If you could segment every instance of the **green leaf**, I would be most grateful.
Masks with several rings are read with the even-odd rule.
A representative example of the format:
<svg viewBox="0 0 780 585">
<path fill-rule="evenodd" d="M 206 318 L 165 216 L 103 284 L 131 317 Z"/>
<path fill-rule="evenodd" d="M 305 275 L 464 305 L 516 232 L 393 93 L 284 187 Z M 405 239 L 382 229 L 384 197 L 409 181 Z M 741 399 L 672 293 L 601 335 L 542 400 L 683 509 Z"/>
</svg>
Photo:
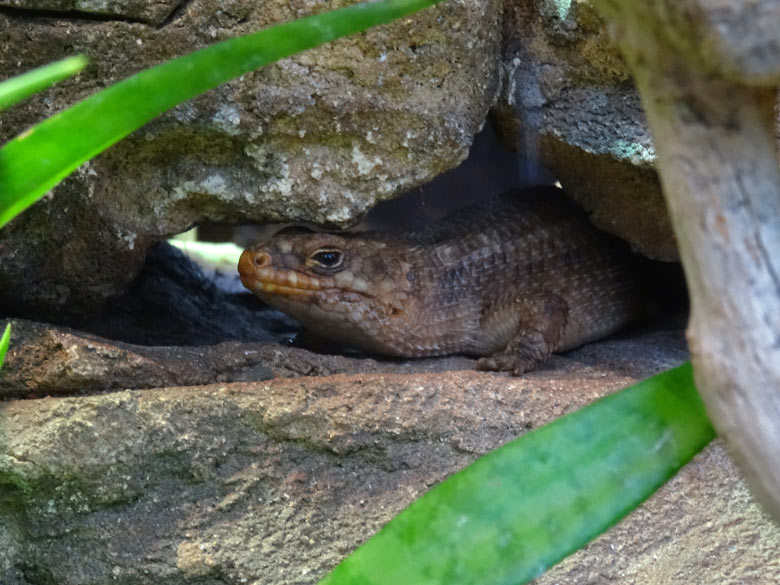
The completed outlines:
<svg viewBox="0 0 780 585">
<path fill-rule="evenodd" d="M 12 324 L 8 323 L 5 328 L 3 335 L 0 338 L 0 369 L 4 361 L 5 356 L 9 347 L 11 330 L 11 325 Z"/>
<path fill-rule="evenodd" d="M 0 83 L 0 110 L 4 109 L 45 88 L 56 82 L 75 74 L 85 67 L 88 61 L 83 55 L 77 55 L 38 68 Z"/>
<path fill-rule="evenodd" d="M 48 191 L 81 164 L 168 109 L 224 82 L 289 55 L 406 15 L 434 4 L 440 0 L 386 0 L 359 4 L 281 24 L 250 35 L 229 40 L 146 70 L 96 94 L 43 122 L 9 142 L 0 151 L 0 227 Z"/>
<path fill-rule="evenodd" d="M 656 376 L 533 431 L 487 455 L 431 490 L 392 520 L 381 531 L 333 570 L 320 585 L 371 585 L 409 583 L 417 585 L 522 584 L 534 578 L 621 519 L 656 490 L 715 436 L 693 383 L 690 363 Z"/>
</svg>

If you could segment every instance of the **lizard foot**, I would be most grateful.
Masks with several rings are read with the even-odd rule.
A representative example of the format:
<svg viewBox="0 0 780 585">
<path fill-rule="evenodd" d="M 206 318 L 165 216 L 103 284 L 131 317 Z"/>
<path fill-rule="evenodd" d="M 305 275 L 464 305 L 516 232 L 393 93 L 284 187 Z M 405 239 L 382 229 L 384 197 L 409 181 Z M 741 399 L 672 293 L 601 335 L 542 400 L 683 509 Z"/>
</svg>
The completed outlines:
<svg viewBox="0 0 780 585">
<path fill-rule="evenodd" d="M 507 371 L 516 376 L 534 369 L 548 358 L 561 339 L 568 317 L 568 305 L 561 297 L 553 293 L 542 291 L 510 300 L 508 304 L 513 310 L 509 315 L 514 315 L 518 323 L 516 332 L 504 350 L 478 360 L 477 368 L 481 370 Z M 500 304 L 493 308 L 492 320 L 507 319 L 506 310 L 501 310 Z M 487 327 L 496 325 L 486 322 Z"/>
<path fill-rule="evenodd" d="M 508 371 L 514 376 L 518 376 L 534 369 L 543 361 L 545 356 L 533 355 L 529 352 L 510 351 L 494 354 L 494 355 L 481 358 L 477 361 L 477 369 L 485 371 Z"/>
</svg>

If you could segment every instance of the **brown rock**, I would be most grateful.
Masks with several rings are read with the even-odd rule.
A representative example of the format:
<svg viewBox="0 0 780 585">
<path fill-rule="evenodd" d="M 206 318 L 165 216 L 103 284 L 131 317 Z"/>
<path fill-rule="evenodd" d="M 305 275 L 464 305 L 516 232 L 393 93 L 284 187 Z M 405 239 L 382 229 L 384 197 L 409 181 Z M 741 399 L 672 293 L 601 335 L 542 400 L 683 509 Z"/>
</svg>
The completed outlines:
<svg viewBox="0 0 780 585">
<path fill-rule="evenodd" d="M 147 346 L 114 341 L 68 328 L 17 319 L 12 321 L 12 342 L 0 375 L 0 399 L 75 394 L 104 390 L 139 389 L 178 385 L 194 385 L 269 379 L 275 377 L 325 376 L 337 373 L 374 373 L 379 372 L 402 373 L 476 369 L 476 360 L 456 356 L 440 359 L 425 359 L 410 361 L 375 359 L 361 355 L 346 356 L 331 354 L 320 354 L 301 348 L 275 343 L 228 341 L 207 345 L 192 345 Z"/>
</svg>

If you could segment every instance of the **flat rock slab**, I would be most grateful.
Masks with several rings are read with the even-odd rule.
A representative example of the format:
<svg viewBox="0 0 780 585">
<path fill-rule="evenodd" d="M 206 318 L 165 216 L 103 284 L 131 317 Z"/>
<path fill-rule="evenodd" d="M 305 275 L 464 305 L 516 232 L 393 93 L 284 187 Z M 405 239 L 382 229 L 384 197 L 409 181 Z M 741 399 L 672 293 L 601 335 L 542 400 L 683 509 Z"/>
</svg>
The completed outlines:
<svg viewBox="0 0 780 585">
<path fill-rule="evenodd" d="M 476 360 L 457 356 L 436 359 L 404 360 L 382 360 L 360 355 L 321 354 L 287 344 L 260 342 L 227 341 L 209 345 L 185 346 L 147 346 L 115 341 L 68 328 L 17 319 L 12 321 L 13 340 L 0 376 L 0 398 L 27 398 L 51 395 L 67 395 L 106 390 L 151 388 L 178 385 L 198 385 L 219 382 L 254 381 L 280 377 L 323 376 L 339 373 L 362 373 L 438 372 L 452 370 L 474 370 Z"/>
<path fill-rule="evenodd" d="M 605 341 L 553 360 L 546 368 L 518 378 L 466 370 L 438 373 L 368 373 L 117 392 L 88 396 L 0 402 L 0 580 L 4 585 L 138 583 L 313 583 L 399 511 L 431 486 L 498 445 L 685 357 L 679 334 L 659 333 L 634 339 Z M 768 584 L 780 581 L 780 533 L 751 500 L 744 484 L 718 444 L 708 449 L 628 519 L 541 579 L 541 583 L 671 583 Z"/>
<path fill-rule="evenodd" d="M 346 355 L 316 352 L 286 344 L 262 342 L 226 341 L 209 345 L 183 346 L 179 345 L 149 346 L 116 341 L 65 327 L 16 319 L 0 322 L 0 327 L 12 322 L 13 338 L 0 378 L 0 398 L 31 398 L 49 395 L 66 395 L 107 390 L 138 389 L 180 385 L 193 385 L 304 376 L 325 376 L 342 373 L 430 373 L 476 369 L 476 359 L 463 356 L 409 360 L 375 357 L 354 353 Z M 637 331 L 584 347 L 562 356 L 555 356 L 538 371 L 554 375 L 562 370 L 585 375 L 603 369 L 640 377 L 649 376 L 660 368 L 671 367 L 684 360 L 686 349 L 682 333 L 677 329 Z"/>
</svg>

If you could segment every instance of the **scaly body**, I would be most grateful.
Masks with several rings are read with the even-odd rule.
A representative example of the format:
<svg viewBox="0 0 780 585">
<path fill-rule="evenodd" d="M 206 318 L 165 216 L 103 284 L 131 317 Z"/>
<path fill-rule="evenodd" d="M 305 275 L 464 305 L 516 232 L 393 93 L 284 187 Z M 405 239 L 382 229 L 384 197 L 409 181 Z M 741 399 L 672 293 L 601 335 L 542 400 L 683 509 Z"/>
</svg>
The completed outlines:
<svg viewBox="0 0 780 585">
<path fill-rule="evenodd" d="M 370 353 L 408 357 L 463 354 L 483 357 L 477 363 L 481 369 L 506 370 L 519 374 L 534 368 L 554 351 L 563 351 L 608 335 L 635 318 L 640 309 L 640 294 L 630 266 L 630 255 L 625 244 L 595 229 L 556 188 L 540 188 L 503 195 L 464 209 L 421 230 L 401 232 L 319 233 L 284 230 L 265 243 L 255 245 L 243 253 L 238 266 L 243 284 L 263 300 L 296 318 L 304 327 L 321 336 Z"/>
</svg>

